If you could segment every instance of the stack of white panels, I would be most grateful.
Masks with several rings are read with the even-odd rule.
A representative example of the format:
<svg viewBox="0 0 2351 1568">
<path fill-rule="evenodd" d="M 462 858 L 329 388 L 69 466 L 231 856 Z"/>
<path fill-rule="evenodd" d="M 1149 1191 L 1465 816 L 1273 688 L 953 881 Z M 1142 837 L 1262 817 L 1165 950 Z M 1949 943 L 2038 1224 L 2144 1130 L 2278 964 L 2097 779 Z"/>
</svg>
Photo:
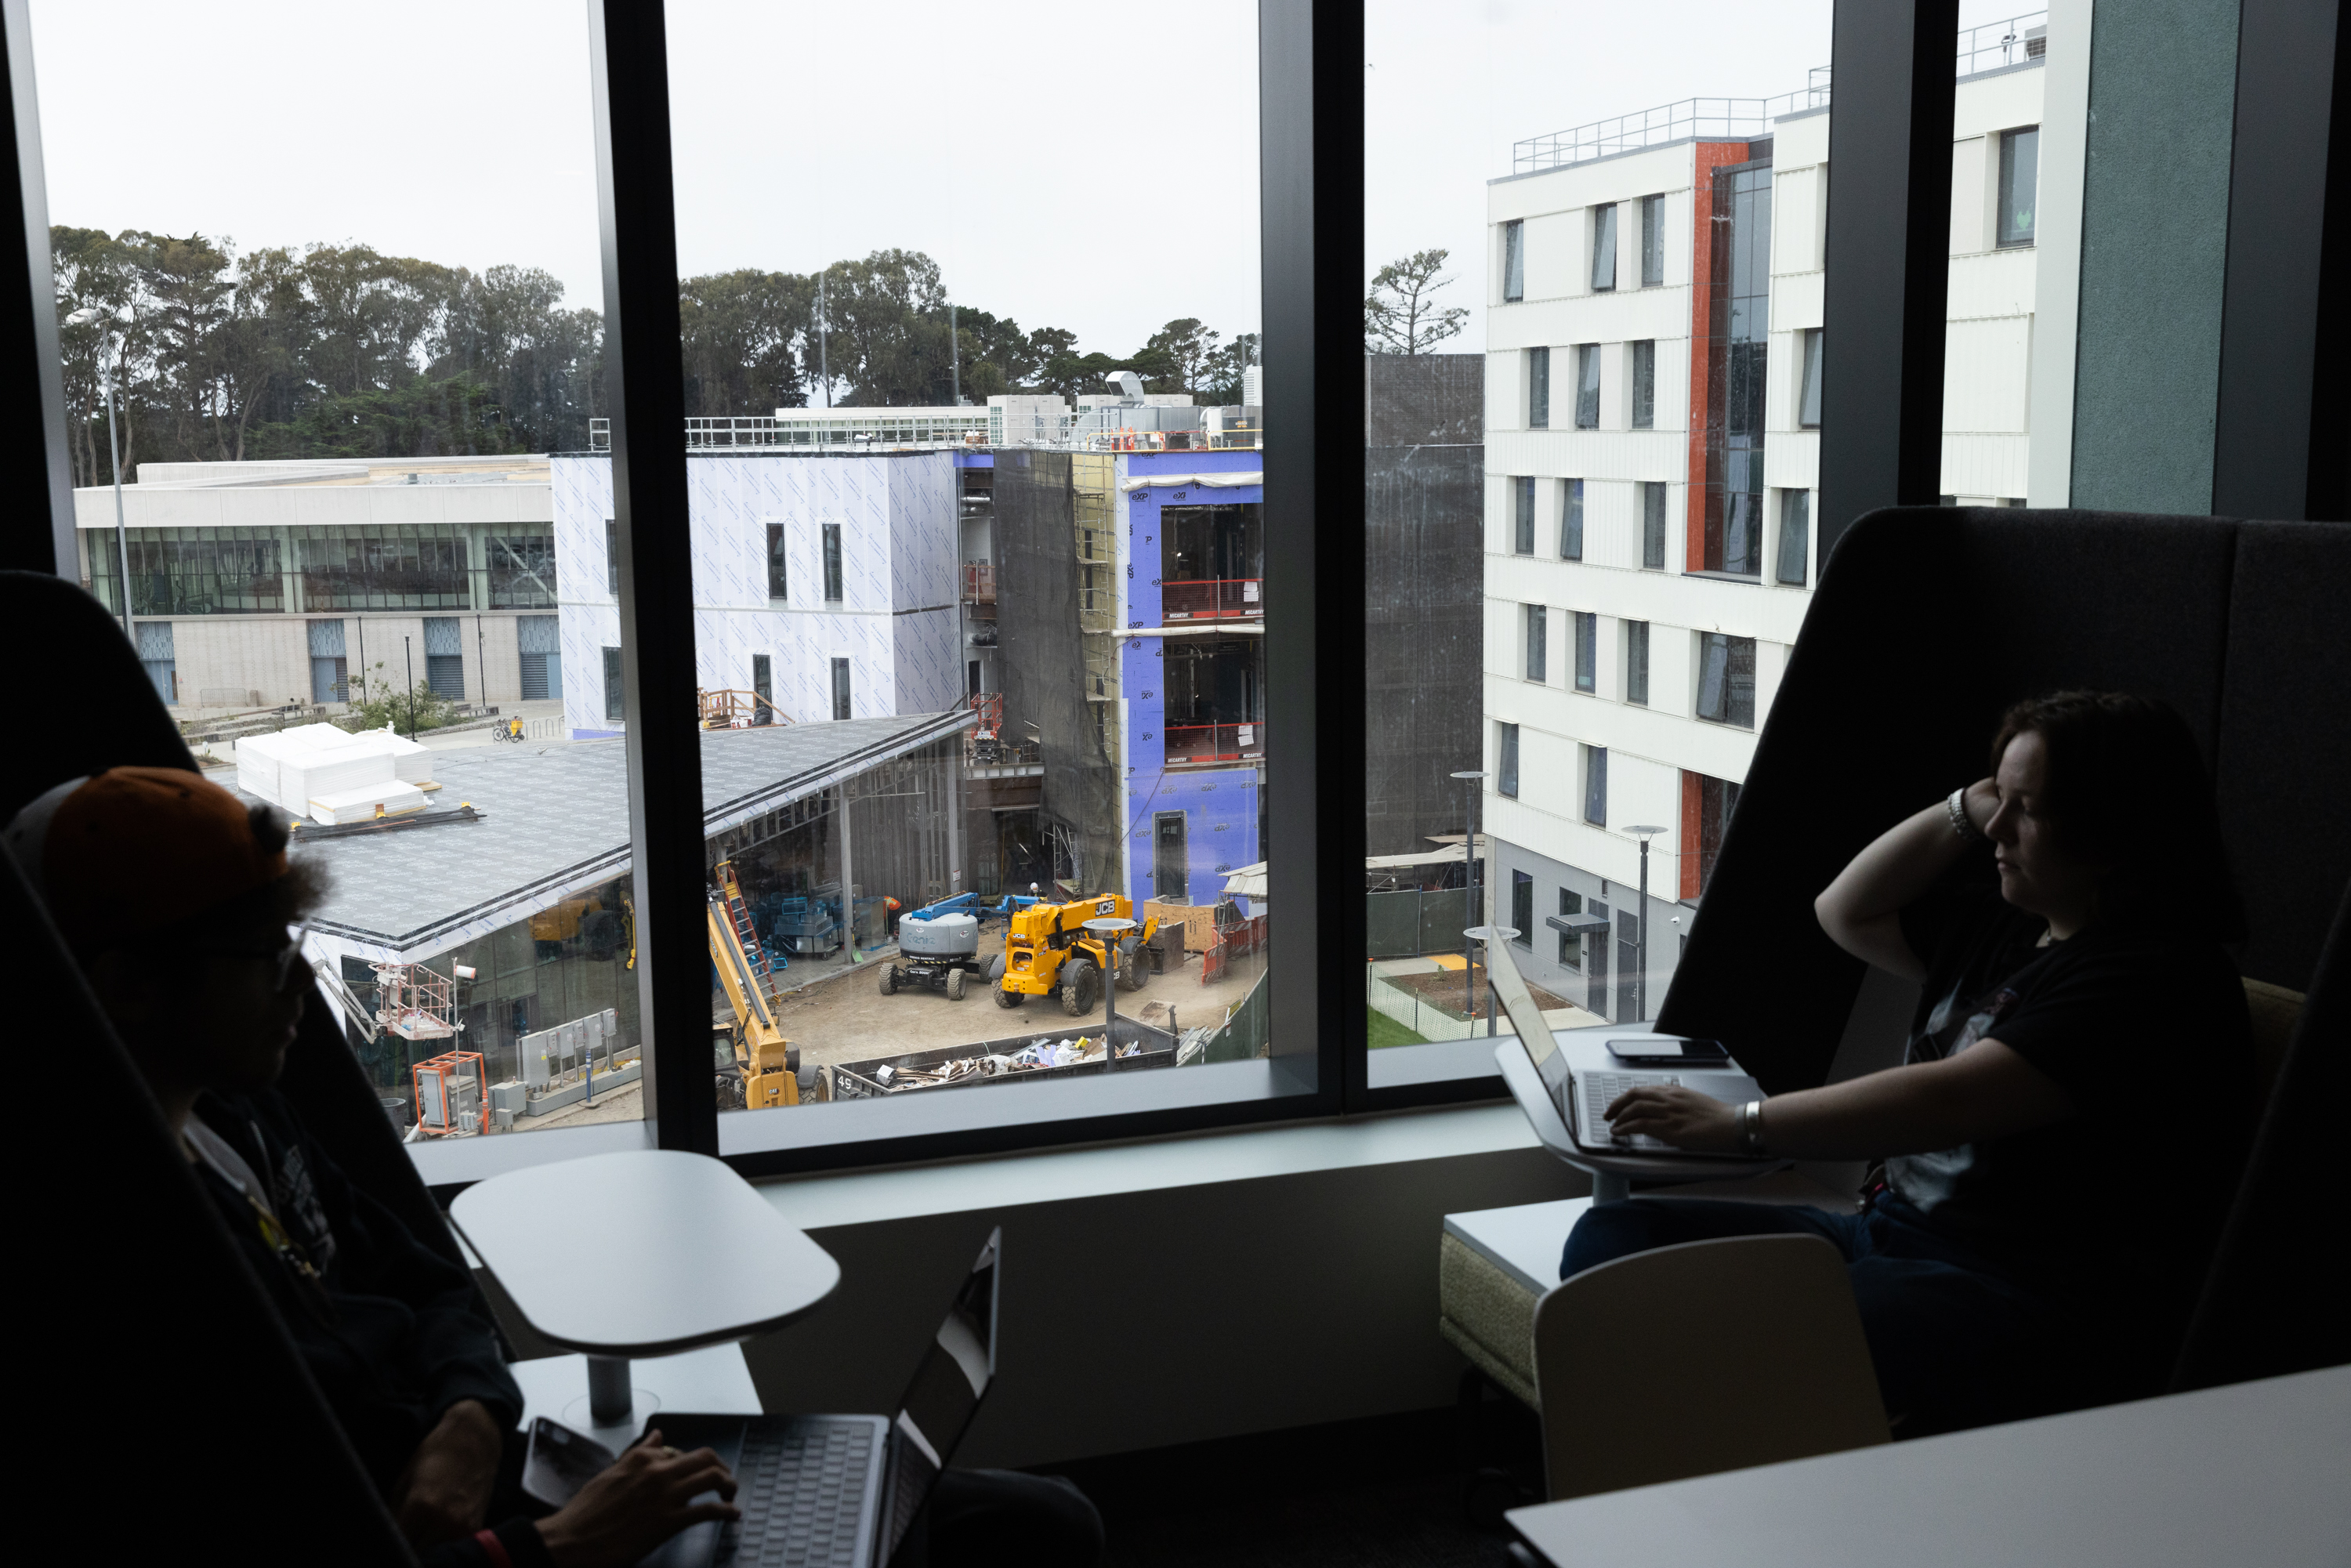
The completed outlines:
<svg viewBox="0 0 2351 1568">
<path fill-rule="evenodd" d="M 432 780 L 432 750 L 386 729 L 352 734 L 328 724 L 315 724 L 240 740 L 237 745 L 238 788 L 298 816 L 312 815 L 312 802 L 358 790 L 402 785 L 422 802 L 415 787 Z"/>
<path fill-rule="evenodd" d="M 314 797 L 307 802 L 309 818 L 325 826 L 372 820 L 380 816 L 393 816 L 423 809 L 426 802 L 423 792 L 413 784 L 394 780 L 386 780 Z"/>
</svg>

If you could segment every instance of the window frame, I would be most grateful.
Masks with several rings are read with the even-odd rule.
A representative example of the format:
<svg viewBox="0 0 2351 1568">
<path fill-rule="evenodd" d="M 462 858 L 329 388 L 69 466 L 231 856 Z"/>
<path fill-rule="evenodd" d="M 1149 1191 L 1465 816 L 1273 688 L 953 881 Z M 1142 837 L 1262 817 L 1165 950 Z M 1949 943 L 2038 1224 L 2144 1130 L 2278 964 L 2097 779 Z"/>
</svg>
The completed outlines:
<svg viewBox="0 0 2351 1568">
<path fill-rule="evenodd" d="M 845 548 L 842 537 L 843 525 L 838 522 L 826 522 L 820 525 L 823 602 L 831 604 L 844 603 L 844 564 Z"/>
<path fill-rule="evenodd" d="M 1495 774 L 1496 794 L 1514 800 L 1519 796 L 1520 749 L 1520 726 L 1515 722 L 1496 720 L 1497 755 Z"/>
<path fill-rule="evenodd" d="M 768 596 L 771 603 L 788 601 L 789 597 L 789 545 L 787 527 L 781 523 L 766 523 L 767 556 L 766 564 Z"/>
<path fill-rule="evenodd" d="M 1532 476 L 1513 476 L 1510 480 L 1512 533 L 1510 553 L 1516 556 L 1531 556 L 1534 555 L 1535 493 L 1536 478 Z"/>
<path fill-rule="evenodd" d="M 1650 622 L 1626 619 L 1623 622 L 1625 643 L 1625 701 L 1631 706 L 1649 706 L 1650 661 L 1652 625 Z"/>
<path fill-rule="evenodd" d="M 1597 204 L 1592 208 L 1590 264 L 1588 277 L 1590 290 L 1594 293 L 1615 291 L 1617 285 L 1618 203 Z"/>
<path fill-rule="evenodd" d="M 1545 345 L 1525 350 L 1527 369 L 1527 423 L 1530 430 L 1549 428 L 1551 349 Z"/>
<path fill-rule="evenodd" d="M 1548 607 L 1539 603 L 1521 604 L 1522 676 L 1532 684 L 1547 684 L 1548 669 Z"/>
<path fill-rule="evenodd" d="M 1580 813 L 1582 823 L 1604 830 L 1607 824 L 1608 811 L 1607 747 L 1580 742 L 1582 783 Z"/>
<path fill-rule="evenodd" d="M 1585 480 L 1581 477 L 1567 477 L 1560 481 L 1561 515 L 1559 549 L 1560 559 L 1580 561 L 1583 559 L 1585 514 Z"/>
<path fill-rule="evenodd" d="M 1576 376 L 1574 428 L 1597 430 L 1600 426 L 1603 390 L 1602 345 L 1597 343 L 1576 344 Z"/>
<path fill-rule="evenodd" d="M 1667 570 L 1668 508 L 1668 481 L 1641 481 L 1638 495 L 1642 509 L 1642 570 Z"/>
<path fill-rule="evenodd" d="M 1597 642 L 1597 613 L 1591 612 L 1572 612 L 1574 628 L 1573 649 L 1573 689 L 1578 693 L 1596 695 Z"/>
<path fill-rule="evenodd" d="M 1665 280 L 1665 196 L 1659 193 L 1640 198 L 1641 225 L 1641 287 L 1662 287 Z M 1656 264 L 1653 269 L 1650 264 L 1653 256 Z"/>
<path fill-rule="evenodd" d="M 1298 521 L 1268 542 L 1267 579 L 1297 612 L 1266 626 L 1269 724 L 1298 737 L 1293 765 L 1269 771 L 1270 901 L 1312 915 L 1286 929 L 1269 984 L 1276 1040 L 1315 1077 L 1302 1092 L 1183 1107 L 1124 1102 L 1100 1113 L 726 1156 L 747 1176 L 890 1164 L 1499 1097 L 1497 1075 L 1373 1089 L 1366 1079 L 1362 988 L 1333 981 L 1324 955 L 1363 951 L 1363 904 L 1353 875 L 1323 875 L 1362 854 L 1364 647 L 1360 520 L 1344 498 L 1363 493 L 1360 246 L 1329 243 L 1364 229 L 1363 22 L 1360 6 L 1287 0 L 1259 11 L 1259 76 L 1287 88 L 1260 100 L 1267 497 Z M 639 636 L 637 629 L 692 625 L 692 554 L 687 530 L 653 525 L 687 515 L 678 337 L 676 237 L 665 17 L 657 0 L 623 7 L 590 0 L 589 85 L 607 285 L 604 304 L 615 491 L 606 588 L 618 601 L 627 696 L 641 716 L 628 726 L 630 830 L 647 961 L 641 969 L 650 1071 L 646 1136 L 660 1147 L 721 1153 L 708 1063 L 701 779 L 691 639 Z M 1828 216 L 1826 316 L 1857 372 L 1832 390 L 1837 422 L 1823 421 L 1814 553 L 1825 559 L 1846 520 L 1881 506 L 1926 503 L 1941 432 L 1941 312 L 1902 314 L 1907 298 L 1944 298 L 1949 261 L 1939 225 L 1906 223 L 1906 212 L 1949 210 L 1951 65 L 1946 47 L 1920 47 L 1911 8 L 1844 5 L 1834 16 L 1835 73 L 1880 87 L 1839 107 L 1830 130 L 1838 197 Z M 27 117 L 33 65 L 13 5 L 8 36 L 23 250 L 6 273 L 20 329 L 0 336 L 8 374 L 43 401 L 18 437 L 47 486 L 47 508 L 23 507 L 0 528 L 0 567 L 79 574 L 37 121 Z M 2312 409 L 2335 392 L 2269 376 L 2223 374 L 2218 397 L 2221 429 L 2291 430 L 2306 459 Z M 2312 245 L 2307 193 L 2298 192 L 2231 204 L 2231 269 L 2274 252 L 2299 266 Z M 2306 322 L 2231 290 L 2223 353 L 2261 357 L 2264 342 L 2307 341 Z M 1524 299 L 1524 227 L 1511 219 L 1501 243 L 1506 302 Z M 528 1164 L 572 1156 L 580 1145 L 560 1128 L 513 1142 Z M 2268 123 L 2303 107 L 2250 98 L 2238 111 Z M 1645 196 L 1643 216 L 1663 265 L 1665 204 Z M 2222 502 L 2215 509 L 2266 516 L 2340 515 Z M 2330 308 L 2343 285 L 2335 280 L 2311 296 Z M 2302 473 L 2301 460 L 2262 464 L 2262 472 Z"/>
<path fill-rule="evenodd" d="M 1824 330 L 1819 327 L 1802 329 L 1799 356 L 1799 385 L 1796 407 L 1796 422 L 1798 429 L 1816 431 L 1821 429 L 1822 378 L 1824 352 Z"/>
<path fill-rule="evenodd" d="M 1998 132 L 1995 207 L 1993 238 L 1995 250 L 2027 249 L 2037 244 L 2038 192 L 2040 125 L 2030 126 L 2014 128 Z M 2032 193 L 2028 203 L 2033 220 L 2019 231 L 2011 229 L 2011 219 L 2016 198 L 2016 189 L 2020 172 L 2024 172 Z M 2029 171 L 2024 171 L 2021 138 L 2032 138 L 2032 162 Z"/>
<path fill-rule="evenodd" d="M 1629 422 L 1632 429 L 1654 429 L 1656 424 L 1656 340 L 1635 340 L 1628 345 L 1629 367 Z"/>
</svg>

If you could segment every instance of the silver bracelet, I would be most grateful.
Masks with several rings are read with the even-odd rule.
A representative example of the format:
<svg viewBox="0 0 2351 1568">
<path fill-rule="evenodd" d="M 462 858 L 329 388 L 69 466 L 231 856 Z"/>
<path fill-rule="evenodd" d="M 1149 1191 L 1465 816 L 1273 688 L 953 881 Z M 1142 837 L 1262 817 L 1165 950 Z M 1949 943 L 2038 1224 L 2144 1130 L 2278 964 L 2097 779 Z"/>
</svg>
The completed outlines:
<svg viewBox="0 0 2351 1568">
<path fill-rule="evenodd" d="M 1761 1127 L 1761 1101 L 1754 1100 L 1746 1103 L 1740 1107 L 1738 1124 L 1741 1152 L 1752 1155 L 1761 1155 L 1765 1154 Z"/>
<path fill-rule="evenodd" d="M 1966 785 L 1952 792 L 1947 800 L 1947 809 L 1955 836 L 1964 841 L 1981 841 L 1986 836 L 1974 824 L 1966 809 L 1965 802 Z"/>
</svg>

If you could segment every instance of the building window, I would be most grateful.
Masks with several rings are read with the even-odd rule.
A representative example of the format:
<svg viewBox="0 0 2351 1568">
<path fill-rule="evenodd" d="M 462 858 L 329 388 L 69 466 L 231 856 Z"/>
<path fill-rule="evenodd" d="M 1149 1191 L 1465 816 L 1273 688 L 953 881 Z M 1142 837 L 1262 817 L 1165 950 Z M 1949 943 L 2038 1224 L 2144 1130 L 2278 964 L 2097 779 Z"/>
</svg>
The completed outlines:
<svg viewBox="0 0 2351 1568">
<path fill-rule="evenodd" d="M 1641 200 L 1641 283 L 1644 287 L 1663 285 L 1665 267 L 1664 200 L 1663 195 L 1650 195 Z"/>
<path fill-rule="evenodd" d="M 1596 691 L 1596 640 L 1597 614 L 1590 612 L 1574 612 L 1574 686 L 1577 691 L 1589 693 Z"/>
<path fill-rule="evenodd" d="M 1703 633 L 1701 639 L 1697 714 L 1699 718 L 1751 729 L 1754 725 L 1754 687 L 1755 640 L 1719 633 Z"/>
<path fill-rule="evenodd" d="M 1616 281 L 1616 205 L 1610 204 L 1593 208 L 1591 287 L 1595 292 L 1614 290 Z"/>
<path fill-rule="evenodd" d="M 2038 127 L 2005 131 L 2001 138 L 1999 158 L 1999 197 L 1996 244 L 2001 248 L 2026 246 L 2035 243 L 2037 196 Z"/>
<path fill-rule="evenodd" d="M 1575 423 L 1578 428 L 1597 428 L 1599 423 L 1600 404 L 1601 355 L 1598 344 L 1585 344 L 1577 347 L 1578 378 Z"/>
<path fill-rule="evenodd" d="M 1687 564 L 1694 570 L 1760 579 L 1762 566 L 1765 441 L 1772 168 L 1759 163 L 1714 175 L 1712 209 L 1711 281 L 1705 305 L 1708 402 L 1701 560 Z"/>
<path fill-rule="evenodd" d="M 1566 931 L 1559 931 L 1557 935 L 1557 962 L 1564 967 L 1580 972 L 1583 967 L 1583 938 Z M 1558 892 L 1558 915 L 1562 918 L 1583 913 L 1583 896 L 1562 887 Z"/>
<path fill-rule="evenodd" d="M 1510 910 L 1510 925 L 1518 933 L 1512 939 L 1516 945 L 1531 949 L 1531 936 L 1533 900 L 1533 881 L 1530 873 L 1514 870 L 1511 874 Z"/>
<path fill-rule="evenodd" d="M 426 685 L 434 695 L 462 703 L 465 695 L 461 622 L 455 617 L 426 617 L 423 622 Z"/>
<path fill-rule="evenodd" d="M 1782 492 L 1781 511 L 1775 580 L 1782 584 L 1803 585 L 1807 580 L 1810 510 L 1810 491 L 1795 489 Z"/>
<path fill-rule="evenodd" d="M 1528 350 L 1528 387 L 1529 391 L 1528 426 L 1531 429 L 1549 428 L 1549 390 L 1550 350 L 1546 346 Z"/>
<path fill-rule="evenodd" d="M 1804 429 L 1819 429 L 1821 423 L 1822 376 L 1823 330 L 1811 328 L 1802 333 L 1802 358 L 1798 408 L 1798 424 Z"/>
<path fill-rule="evenodd" d="M 1524 297 L 1523 222 L 1513 220 L 1503 225 L 1503 271 L 1502 298 L 1507 302 L 1518 302 Z"/>
<path fill-rule="evenodd" d="M 1701 775 L 1699 779 L 1699 804 L 1698 831 L 1698 891 L 1702 896 L 1710 881 L 1727 828 L 1742 788 L 1737 783 Z"/>
<path fill-rule="evenodd" d="M 1667 483 L 1660 481 L 1645 481 L 1640 485 L 1643 538 L 1643 568 L 1652 570 L 1664 570 L 1666 565 L 1667 517 Z"/>
<path fill-rule="evenodd" d="M 604 718 L 612 722 L 624 722 L 626 718 L 626 705 L 622 649 L 615 647 L 603 647 L 602 652 L 604 703 Z"/>
<path fill-rule="evenodd" d="M 1647 706 L 1649 699 L 1649 662 L 1650 625 L 1646 622 L 1626 621 L 1625 625 L 1625 699 L 1630 705 Z"/>
<path fill-rule="evenodd" d="M 1519 725 L 1500 722 L 1498 726 L 1498 744 L 1497 793 L 1515 799 L 1519 793 Z"/>
<path fill-rule="evenodd" d="M 753 693 L 761 701 L 755 703 L 750 723 L 756 727 L 773 723 L 773 688 L 771 654 L 756 653 L 751 659 Z"/>
<path fill-rule="evenodd" d="M 1584 779 L 1583 818 L 1587 824 L 1604 827 L 1607 820 L 1607 767 L 1608 754 L 1606 748 L 1586 745 L 1583 747 Z"/>
<path fill-rule="evenodd" d="M 1535 534 L 1535 479 L 1531 476 L 1519 476 L 1511 480 L 1514 507 L 1514 527 L 1513 553 L 1531 556 L 1533 552 Z"/>
<path fill-rule="evenodd" d="M 767 574 L 768 597 L 775 601 L 788 599 L 789 580 L 784 525 L 772 523 L 766 526 L 767 544 Z"/>
<path fill-rule="evenodd" d="M 1582 560 L 1583 552 L 1584 510 L 1584 482 L 1581 477 L 1562 480 L 1560 553 L 1562 559 Z"/>
<path fill-rule="evenodd" d="M 845 657 L 833 657 L 831 661 L 832 696 L 832 716 L 835 720 L 846 720 L 852 717 L 851 660 Z"/>
<path fill-rule="evenodd" d="M 617 597 L 619 590 L 619 555 L 617 521 L 608 518 L 606 526 L 607 559 L 607 591 Z"/>
<path fill-rule="evenodd" d="M 1525 645 L 1525 675 L 1528 680 L 1540 683 L 1547 681 L 1547 608 L 1541 605 L 1522 605 Z"/>
<path fill-rule="evenodd" d="M 1655 390 L 1656 344 L 1654 340 L 1640 340 L 1631 343 L 1631 426 L 1637 429 L 1655 428 Z"/>
<path fill-rule="evenodd" d="M 838 602 L 843 600 L 842 569 L 841 524 L 829 523 L 821 525 L 824 598 L 828 602 Z"/>
</svg>

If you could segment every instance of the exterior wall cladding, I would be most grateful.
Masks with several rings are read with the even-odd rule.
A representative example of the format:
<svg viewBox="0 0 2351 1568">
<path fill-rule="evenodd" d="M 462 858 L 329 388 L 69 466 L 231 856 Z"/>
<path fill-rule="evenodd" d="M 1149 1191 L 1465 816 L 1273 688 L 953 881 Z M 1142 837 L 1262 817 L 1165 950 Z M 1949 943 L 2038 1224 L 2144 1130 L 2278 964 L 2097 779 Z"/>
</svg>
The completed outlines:
<svg viewBox="0 0 2351 1568">
<path fill-rule="evenodd" d="M 1233 765 L 1169 764 L 1167 727 L 1168 661 L 1191 638 L 1119 637 L 1120 735 L 1123 743 L 1121 885 L 1137 902 L 1155 896 L 1158 836 L 1175 812 L 1183 814 L 1186 895 L 1194 903 L 1214 903 L 1231 870 L 1262 860 L 1260 784 L 1270 741 L 1262 725 L 1262 636 L 1243 634 L 1229 641 L 1242 645 L 1226 657 L 1245 662 L 1247 679 L 1238 683 L 1256 698 L 1248 714 L 1234 713 L 1229 738 L 1217 738 L 1214 753 Z M 1255 450 L 1123 455 L 1115 466 L 1121 525 L 1114 529 L 1120 565 L 1114 574 L 1120 602 L 1115 624 L 1130 629 L 1184 625 L 1186 618 L 1170 619 L 1163 590 L 1163 514 L 1168 508 L 1213 505 L 1262 508 L 1262 484 L 1203 488 L 1181 483 L 1188 476 L 1259 473 L 1263 455 Z M 1245 569 L 1257 595 L 1240 595 L 1234 607 L 1279 613 L 1262 599 L 1262 546 Z M 1242 613 L 1235 621 L 1261 628 L 1264 616 Z"/>
<path fill-rule="evenodd" d="M 833 718 L 832 660 L 850 660 L 852 718 L 939 712 L 960 706 L 963 687 L 957 586 L 958 520 L 953 453 L 917 452 L 871 455 L 695 453 L 689 464 L 689 519 L 694 549 L 697 681 L 707 688 L 751 689 L 755 653 L 770 657 L 775 703 L 796 723 Z M 618 609 L 605 530 L 611 515 L 611 459 L 598 455 L 557 456 L 551 462 L 566 725 L 575 732 L 609 733 L 602 649 L 618 646 Z M 786 596 L 769 597 L 768 527 L 782 525 L 787 556 Z M 823 530 L 840 528 L 841 597 L 827 598 Z"/>
<path fill-rule="evenodd" d="M 1640 863 L 1633 823 L 1664 829 L 1652 841 L 1648 1006 L 1654 1015 L 1699 898 L 1708 861 L 1699 821 L 1707 779 L 1741 783 L 1816 578 L 1818 430 L 1799 421 L 1807 333 L 1822 326 L 1829 110 L 1782 118 L 1754 141 L 1684 141 L 1489 183 L 1482 612 L 1483 768 L 1497 770 L 1502 725 L 1517 726 L 1519 794 L 1503 798 L 1489 779 L 1484 819 L 1496 839 L 1488 917 L 1508 919 L 1514 872 L 1532 880 L 1531 978 L 1620 1019 L 1632 994 L 1623 977 L 1639 931 L 1630 906 Z M 2037 274 L 2032 245 L 1999 246 L 1995 229 L 2001 133 L 2040 124 L 2044 75 L 2039 62 L 1961 79 L 1955 110 L 1942 491 L 1967 505 L 2020 504 L 2026 492 L 2028 362 Z M 1607 905 L 1617 929 L 1563 963 L 1542 917 L 1561 911 L 1562 896 Z M 1595 209 L 1616 204 L 1614 289 L 1592 288 Z M 1550 349 L 1550 427 L 1529 428 L 1529 349 Z M 1502 225 L 1523 223 L 1523 300 L 1502 300 Z M 1663 220 L 1663 282 L 1642 284 L 1644 198 Z M 1599 365 L 1597 418 L 1573 418 L 1586 348 Z M 1517 552 L 1516 481 L 1533 479 L 1533 552 Z M 1530 609 L 1543 616 L 1548 666 L 1532 679 L 1526 654 Z M 1726 668 L 1751 666 L 1751 704 L 1718 704 Z M 1578 616 L 1592 616 L 1587 683 L 1577 679 Z M 1585 791 L 1596 751 L 1604 751 L 1604 803 Z M 1566 510 L 1581 496 L 1580 550 L 1570 559 Z M 1646 363 L 1651 383 L 1636 397 L 1634 367 Z"/>
</svg>

